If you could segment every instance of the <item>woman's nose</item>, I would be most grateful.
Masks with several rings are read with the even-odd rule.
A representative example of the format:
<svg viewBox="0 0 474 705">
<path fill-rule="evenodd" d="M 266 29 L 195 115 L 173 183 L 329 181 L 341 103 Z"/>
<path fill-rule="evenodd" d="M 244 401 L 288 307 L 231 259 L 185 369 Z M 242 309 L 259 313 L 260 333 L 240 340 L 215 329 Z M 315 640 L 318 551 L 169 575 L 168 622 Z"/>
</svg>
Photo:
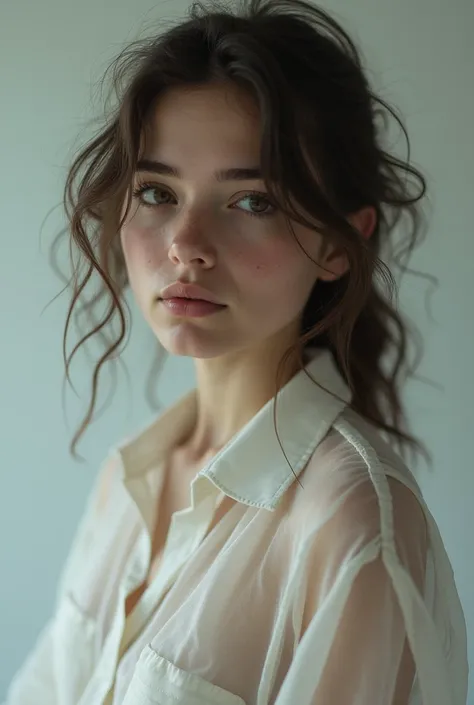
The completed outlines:
<svg viewBox="0 0 474 705">
<path fill-rule="evenodd" d="M 187 265 L 193 262 L 197 262 L 208 267 L 213 265 L 215 261 L 215 252 L 211 240 L 208 228 L 205 228 L 201 218 L 190 214 L 178 219 L 173 225 L 170 239 L 169 256 L 172 261 Z"/>
</svg>

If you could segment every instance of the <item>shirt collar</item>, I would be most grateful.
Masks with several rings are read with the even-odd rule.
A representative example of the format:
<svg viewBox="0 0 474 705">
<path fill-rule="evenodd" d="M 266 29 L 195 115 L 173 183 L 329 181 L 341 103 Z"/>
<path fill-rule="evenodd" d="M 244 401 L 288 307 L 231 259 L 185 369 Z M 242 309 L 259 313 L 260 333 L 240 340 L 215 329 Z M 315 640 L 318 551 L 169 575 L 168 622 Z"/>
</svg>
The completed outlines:
<svg viewBox="0 0 474 705">
<path fill-rule="evenodd" d="M 351 398 L 350 391 L 337 369 L 330 352 L 319 349 L 306 364 L 305 370 L 301 370 L 281 389 L 277 399 L 276 424 L 283 451 L 275 433 L 273 409 L 274 398 L 269 400 L 239 432 L 199 471 L 198 476 L 206 477 L 227 495 L 242 503 L 271 510 L 275 509 L 284 493 L 303 469 L 312 453 L 322 440 Z M 122 463 L 124 479 L 142 475 L 165 460 L 168 451 L 193 428 L 197 409 L 196 389 L 193 389 L 140 431 L 117 447 Z"/>
</svg>

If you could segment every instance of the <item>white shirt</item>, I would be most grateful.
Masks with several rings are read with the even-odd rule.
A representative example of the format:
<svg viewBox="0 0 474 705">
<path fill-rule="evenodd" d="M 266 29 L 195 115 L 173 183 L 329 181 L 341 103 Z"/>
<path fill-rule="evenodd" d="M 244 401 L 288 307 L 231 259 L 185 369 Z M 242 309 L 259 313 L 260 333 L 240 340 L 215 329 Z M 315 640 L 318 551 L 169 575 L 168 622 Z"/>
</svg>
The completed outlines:
<svg viewBox="0 0 474 705">
<path fill-rule="evenodd" d="M 147 576 L 165 457 L 185 428 L 191 428 L 197 411 L 195 389 L 109 454 L 92 493 L 61 580 L 56 610 L 10 689 L 6 705 L 329 705 L 465 705 L 467 696 L 467 656 L 465 623 L 449 562 L 437 528 L 412 475 L 374 429 L 347 407 L 351 396 L 327 352 L 317 354 L 306 367 L 316 384 L 302 370 L 278 394 L 277 427 L 289 465 L 275 435 L 271 399 L 195 477 L 190 486 L 190 506 L 173 515 L 160 570 L 127 620 L 123 601 Z M 224 494 L 237 501 L 206 537 L 216 506 Z M 414 683 L 410 668 L 410 648 L 416 668 Z M 101 487 L 108 477 L 105 498 Z M 301 639 L 302 623 L 309 625 Z"/>
</svg>

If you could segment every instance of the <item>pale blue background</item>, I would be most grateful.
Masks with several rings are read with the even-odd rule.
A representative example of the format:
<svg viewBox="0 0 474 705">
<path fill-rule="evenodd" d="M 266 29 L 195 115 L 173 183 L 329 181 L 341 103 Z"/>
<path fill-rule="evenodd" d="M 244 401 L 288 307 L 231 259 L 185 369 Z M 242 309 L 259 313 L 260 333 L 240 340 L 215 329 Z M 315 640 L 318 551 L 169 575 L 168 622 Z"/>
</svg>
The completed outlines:
<svg viewBox="0 0 474 705">
<path fill-rule="evenodd" d="M 149 418 L 143 393 L 153 340 L 138 316 L 124 357 L 130 373 L 131 386 L 119 369 L 119 386 L 111 407 L 92 427 L 80 448 L 88 464 L 76 465 L 68 456 L 68 437 L 87 406 L 91 370 L 84 354 L 77 358 L 72 371 L 81 400 L 68 393 L 67 422 L 61 407 L 62 358 L 61 344 L 67 301 L 63 295 L 42 314 L 43 309 L 60 288 L 47 263 L 47 248 L 61 219 L 57 212 L 47 220 L 40 243 L 39 230 L 48 210 L 59 202 L 65 167 L 78 135 L 87 136 L 86 120 L 99 110 L 93 87 L 109 60 L 126 41 L 151 28 L 160 17 L 178 15 L 188 4 L 177 0 L 158 5 L 145 0 L 1 0 L 0 7 L 0 441 L 0 698 L 51 611 L 57 578 L 94 475 L 109 446 Z M 425 316 L 423 304 L 424 284 L 406 281 L 400 297 L 425 334 L 426 354 L 422 372 L 444 385 L 444 393 L 422 383 L 413 383 L 405 393 L 416 430 L 429 444 L 435 460 L 432 474 L 421 468 L 419 478 L 442 533 L 453 564 L 470 631 L 474 629 L 474 475 L 472 443 L 473 432 L 474 290 L 474 232 L 472 216 L 474 161 L 474 44 L 474 4 L 469 0 L 416 0 L 358 0 L 334 0 L 326 3 L 362 43 L 373 80 L 405 115 L 416 161 L 424 166 L 432 185 L 432 225 L 428 240 L 412 264 L 439 277 L 441 285 L 433 300 L 434 324 Z M 166 405 L 194 383 L 190 360 L 170 360 L 163 373 L 159 396 Z M 111 387 L 103 383 L 101 405 Z"/>
</svg>

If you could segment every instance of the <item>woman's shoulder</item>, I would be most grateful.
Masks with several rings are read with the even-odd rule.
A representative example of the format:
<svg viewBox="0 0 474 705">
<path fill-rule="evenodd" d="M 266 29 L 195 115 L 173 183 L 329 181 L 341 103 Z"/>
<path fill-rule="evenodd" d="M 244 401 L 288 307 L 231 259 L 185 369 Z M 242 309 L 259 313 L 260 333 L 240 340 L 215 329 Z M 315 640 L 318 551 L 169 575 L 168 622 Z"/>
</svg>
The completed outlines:
<svg viewBox="0 0 474 705">
<path fill-rule="evenodd" d="M 365 537 L 365 541 L 378 540 L 387 547 L 416 535 L 425 543 L 431 518 L 418 483 L 413 473 L 381 433 L 350 409 L 346 409 L 336 421 L 325 438 L 313 452 L 307 465 L 299 478 L 302 488 L 297 494 L 296 514 L 307 519 L 304 524 L 310 528 L 311 520 L 321 529 L 324 524 L 329 527 L 331 536 L 338 535 L 341 539 L 349 534 L 355 541 L 357 534 Z"/>
<path fill-rule="evenodd" d="M 389 479 L 392 478 L 402 483 L 422 500 L 422 492 L 413 472 L 382 431 L 365 419 L 352 409 L 347 406 L 334 425 L 334 429 L 339 435 L 341 443 L 351 447 L 367 468 L 367 473 L 376 481 L 378 473 Z"/>
</svg>

